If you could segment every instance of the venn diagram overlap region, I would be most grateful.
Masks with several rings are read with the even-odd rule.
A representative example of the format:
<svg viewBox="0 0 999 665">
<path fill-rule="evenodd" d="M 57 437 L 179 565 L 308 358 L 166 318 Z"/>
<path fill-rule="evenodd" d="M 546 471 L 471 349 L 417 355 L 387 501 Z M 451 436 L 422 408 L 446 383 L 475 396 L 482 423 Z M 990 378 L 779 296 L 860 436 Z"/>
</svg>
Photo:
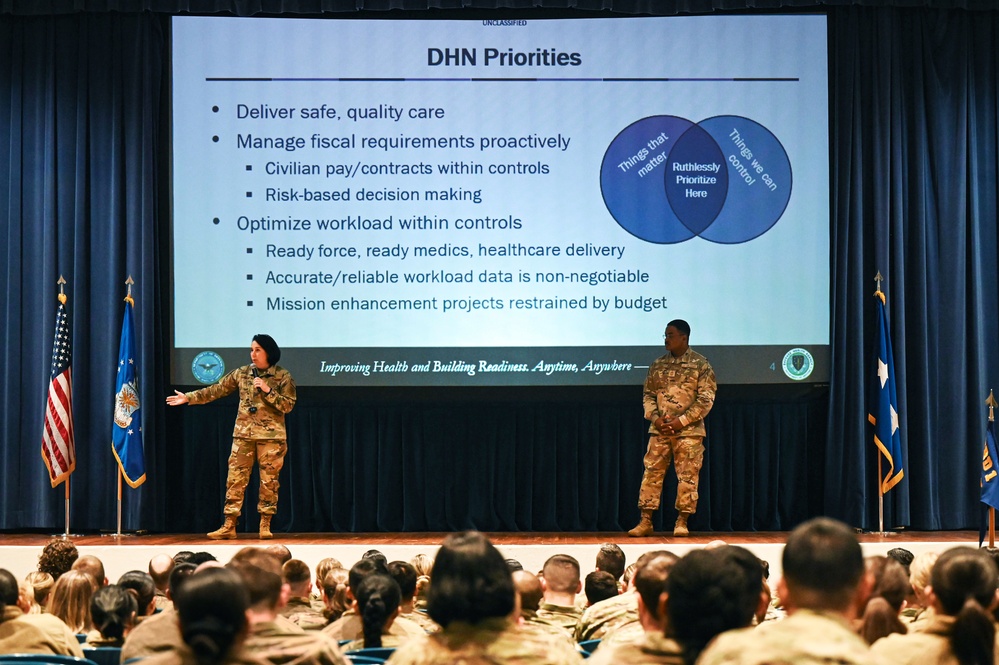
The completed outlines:
<svg viewBox="0 0 999 665">
<path fill-rule="evenodd" d="M 632 235 L 650 242 L 664 244 L 680 243 L 695 237 L 722 244 L 744 243 L 760 236 L 774 226 L 786 208 L 791 194 L 792 174 L 788 156 L 780 142 L 769 130 L 753 120 L 738 116 L 716 116 L 697 123 L 677 116 L 662 115 L 643 118 L 628 126 L 617 135 L 605 153 L 601 168 L 601 189 L 606 206 L 616 221 Z"/>
</svg>

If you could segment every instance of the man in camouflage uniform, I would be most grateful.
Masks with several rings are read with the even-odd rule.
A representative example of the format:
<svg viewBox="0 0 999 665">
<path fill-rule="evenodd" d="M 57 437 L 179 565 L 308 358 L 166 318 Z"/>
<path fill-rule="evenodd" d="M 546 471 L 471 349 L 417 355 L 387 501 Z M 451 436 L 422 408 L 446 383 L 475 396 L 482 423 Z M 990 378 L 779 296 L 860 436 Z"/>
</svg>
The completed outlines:
<svg viewBox="0 0 999 665">
<path fill-rule="evenodd" d="M 287 449 L 285 415 L 293 409 L 297 398 L 296 386 L 290 372 L 276 365 L 280 357 L 280 348 L 269 335 L 257 334 L 251 344 L 251 364 L 236 369 L 222 377 L 218 383 L 200 390 L 184 393 L 177 391 L 166 400 L 168 405 L 204 404 L 238 391 L 240 399 L 233 435 L 233 443 L 229 461 L 223 527 L 206 535 L 213 539 L 236 539 L 236 521 L 241 511 L 245 490 L 251 474 L 254 460 L 258 460 L 260 480 L 258 507 L 260 517 L 259 538 L 271 539 L 270 523 L 278 500 L 279 476 Z"/>
<path fill-rule="evenodd" d="M 703 420 L 713 406 L 717 385 L 713 369 L 705 357 L 689 348 L 690 327 L 686 321 L 677 319 L 670 322 L 665 329 L 665 346 L 668 352 L 654 361 L 650 367 L 645 381 L 643 402 L 645 418 L 650 421 L 650 437 L 644 461 L 644 473 L 639 495 L 639 505 L 642 515 L 640 523 L 627 533 L 635 538 L 653 534 L 652 515 L 659 507 L 664 477 L 671 461 L 675 461 L 678 485 L 675 507 L 679 513 L 674 528 L 674 536 L 688 535 L 687 518 L 697 510 L 699 472 L 703 461 L 705 428 Z"/>
</svg>

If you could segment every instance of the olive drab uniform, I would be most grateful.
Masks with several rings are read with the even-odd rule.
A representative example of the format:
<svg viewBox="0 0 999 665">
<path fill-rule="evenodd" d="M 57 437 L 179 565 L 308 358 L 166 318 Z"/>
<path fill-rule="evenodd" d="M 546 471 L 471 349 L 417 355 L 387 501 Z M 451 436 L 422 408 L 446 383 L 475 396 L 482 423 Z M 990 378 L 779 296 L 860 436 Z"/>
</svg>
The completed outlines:
<svg viewBox="0 0 999 665">
<path fill-rule="evenodd" d="M 290 372 L 276 365 L 257 371 L 257 376 L 264 379 L 272 390 L 268 394 L 254 387 L 254 366 L 248 365 L 232 370 L 215 384 L 186 394 L 190 404 L 204 404 L 238 391 L 239 397 L 239 408 L 233 432 L 233 443 L 229 460 L 224 515 L 234 517 L 240 515 L 245 491 L 255 459 L 258 461 L 260 480 L 258 511 L 261 515 L 273 515 L 276 511 L 279 483 L 279 475 L 287 449 L 285 415 L 294 408 L 297 397 L 296 386 Z"/>
<path fill-rule="evenodd" d="M 703 460 L 705 428 L 703 420 L 713 406 L 717 385 L 713 368 L 704 356 L 688 348 L 680 357 L 668 353 L 656 359 L 650 367 L 645 381 L 643 402 L 645 418 L 651 422 L 649 430 L 650 434 L 638 504 L 640 508 L 654 510 L 659 508 L 664 477 L 672 460 L 675 464 L 679 483 L 675 507 L 679 512 L 693 514 L 696 510 L 698 495 L 698 479 Z M 662 416 L 679 418 L 681 428 L 670 434 L 660 433 L 653 423 Z"/>
</svg>

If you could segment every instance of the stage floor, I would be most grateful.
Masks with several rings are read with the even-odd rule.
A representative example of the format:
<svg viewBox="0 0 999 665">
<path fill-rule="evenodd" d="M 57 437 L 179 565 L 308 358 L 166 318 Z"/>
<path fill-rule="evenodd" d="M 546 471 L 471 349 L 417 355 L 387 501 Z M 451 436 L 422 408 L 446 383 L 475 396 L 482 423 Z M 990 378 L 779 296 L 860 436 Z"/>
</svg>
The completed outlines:
<svg viewBox="0 0 999 665">
<path fill-rule="evenodd" d="M 272 541 L 261 541 L 252 533 L 240 533 L 236 540 L 214 541 L 201 534 L 85 535 L 71 537 L 80 552 L 97 556 L 104 563 L 108 579 L 113 581 L 129 570 L 146 570 L 150 557 L 162 553 L 172 555 L 180 551 L 209 551 L 224 563 L 240 548 L 280 543 L 288 547 L 295 558 L 303 560 L 312 568 L 323 558 L 334 557 L 348 568 L 368 550 L 379 549 L 391 560 L 408 560 L 417 554 L 434 554 L 447 533 L 311 533 L 293 534 L 277 533 Z M 780 574 L 780 555 L 787 532 L 767 532 L 693 533 L 687 538 L 675 538 L 668 532 L 644 538 L 630 538 L 622 533 L 534 533 L 489 533 L 489 537 L 506 557 L 516 559 L 529 571 L 539 571 L 547 558 L 554 554 L 568 554 L 579 560 L 584 575 L 593 569 L 595 557 L 602 543 L 615 542 L 623 548 L 629 564 L 646 551 L 663 548 L 679 555 L 717 540 L 745 547 L 770 563 L 772 582 Z M 883 555 L 891 548 L 902 547 L 916 554 L 926 551 L 940 551 L 960 545 L 978 547 L 978 533 L 973 531 L 925 532 L 900 531 L 887 534 L 857 534 L 866 555 Z M 36 568 L 38 555 L 52 536 L 36 534 L 0 533 L 0 567 L 8 569 L 19 579 Z"/>
</svg>

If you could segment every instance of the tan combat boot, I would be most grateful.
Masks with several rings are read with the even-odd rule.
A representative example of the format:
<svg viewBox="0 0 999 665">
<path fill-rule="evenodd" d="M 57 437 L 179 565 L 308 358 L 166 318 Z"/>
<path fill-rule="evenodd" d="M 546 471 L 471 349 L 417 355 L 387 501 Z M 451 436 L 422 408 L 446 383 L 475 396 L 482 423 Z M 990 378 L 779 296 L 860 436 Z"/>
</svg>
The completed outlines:
<svg viewBox="0 0 999 665">
<path fill-rule="evenodd" d="M 272 515 L 266 514 L 262 514 L 260 517 L 259 532 L 259 539 L 272 539 L 273 535 L 270 529 L 270 526 Z"/>
<path fill-rule="evenodd" d="M 236 539 L 236 517 L 227 515 L 225 518 L 224 523 L 218 530 L 208 533 L 207 537 L 214 540 L 231 539 Z"/>
<path fill-rule="evenodd" d="M 673 533 L 674 537 L 684 537 L 689 535 L 687 524 L 689 513 L 680 512 L 675 523 Z"/>
<path fill-rule="evenodd" d="M 654 530 L 652 522 L 652 515 L 655 511 L 651 509 L 642 509 L 640 523 L 627 532 L 630 537 L 645 537 L 653 534 Z"/>
</svg>

